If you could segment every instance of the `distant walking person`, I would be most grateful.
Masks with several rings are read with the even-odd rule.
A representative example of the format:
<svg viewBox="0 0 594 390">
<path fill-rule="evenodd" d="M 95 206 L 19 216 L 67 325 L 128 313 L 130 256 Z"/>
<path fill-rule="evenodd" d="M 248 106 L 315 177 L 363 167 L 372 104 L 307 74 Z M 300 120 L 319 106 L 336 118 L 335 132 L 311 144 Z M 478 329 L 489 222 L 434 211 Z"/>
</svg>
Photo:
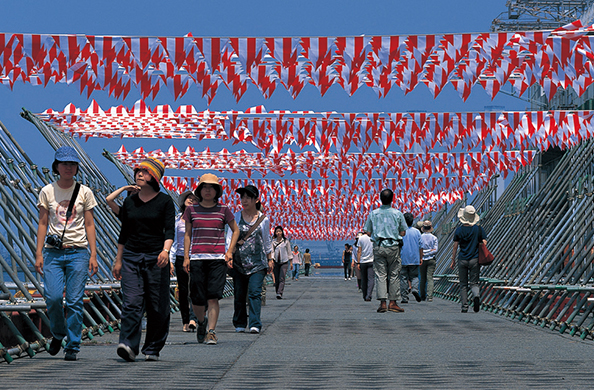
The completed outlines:
<svg viewBox="0 0 594 390">
<path fill-rule="evenodd" d="M 113 199 L 126 190 L 133 191 L 124 201 L 118 213 L 122 224 L 118 242 L 118 248 L 112 271 L 115 278 L 121 281 L 123 300 L 121 319 L 121 328 L 117 353 L 123 359 L 130 362 L 135 361 L 138 354 L 142 332 L 142 321 L 145 311 L 147 320 L 145 342 L 142 351 L 146 360 L 157 360 L 168 336 L 170 319 L 170 275 L 169 254 L 175 234 L 175 207 L 171 197 L 161 192 L 159 182 L 164 173 L 164 164 L 158 160 L 150 158 L 143 161 L 134 170 L 135 186 L 125 186 L 120 188 L 106 198 L 112 209 L 118 208 Z"/>
<path fill-rule="evenodd" d="M 70 361 L 77 360 L 77 354 L 80 350 L 83 322 L 83 300 L 85 287 L 88 276 L 87 272 L 92 276 L 98 271 L 96 252 L 96 238 L 93 211 L 97 204 L 93 193 L 88 187 L 75 182 L 74 177 L 78 172 L 80 160 L 74 148 L 67 146 L 57 148 L 52 166 L 53 173 L 59 175 L 58 180 L 43 187 L 40 192 L 38 201 L 39 219 L 37 235 L 35 270 L 44 277 L 44 291 L 51 331 L 53 338 L 48 349 L 50 355 L 57 355 L 61 348 L 63 339 L 67 337 L 64 359 Z M 64 301 L 67 315 L 64 317 Z"/>
<path fill-rule="evenodd" d="M 303 256 L 304 264 L 304 276 L 308 277 L 309 275 L 310 270 L 311 266 L 311 254 L 309 253 L 309 249 L 307 248 Z"/>
<path fill-rule="evenodd" d="M 298 280 L 299 276 L 299 270 L 302 260 L 301 256 L 302 256 L 298 249 L 298 245 L 295 245 L 292 252 L 292 259 L 291 263 L 290 268 L 292 271 L 292 280 Z"/>
<path fill-rule="evenodd" d="M 420 269 L 420 289 L 421 299 L 429 302 L 433 301 L 434 282 L 433 277 L 436 266 L 436 254 L 438 250 L 438 240 L 436 236 L 432 234 L 433 230 L 431 221 L 427 220 L 423 222 L 423 225 L 421 239 L 421 247 L 423 251 L 423 258 Z"/>
<path fill-rule="evenodd" d="M 402 266 L 400 272 L 400 286 L 402 299 L 402 303 L 408 303 L 408 294 L 409 282 L 411 287 L 411 292 L 417 302 L 421 302 L 421 297 L 419 291 L 419 267 L 422 263 L 423 252 L 421 248 L 421 233 L 413 224 L 414 216 L 410 213 L 405 213 L 404 217 L 408 227 L 406 234 L 403 238 L 403 244 L 401 254 Z"/>
<path fill-rule="evenodd" d="M 236 213 L 235 217 L 240 233 L 233 259 L 234 305 L 233 323 L 236 332 L 244 332 L 249 325 L 249 333 L 259 333 L 262 327 L 261 316 L 263 282 L 266 274 L 272 272 L 273 264 L 273 253 L 270 232 L 270 223 L 268 218 L 262 214 L 258 188 L 252 185 L 248 185 L 243 188 L 235 190 L 240 195 L 242 210 Z M 232 234 L 230 229 L 227 233 L 227 244 L 231 244 Z M 249 324 L 248 323 L 248 313 L 245 306 L 249 306 Z"/>
<path fill-rule="evenodd" d="M 277 226 L 274 231 L 273 250 L 274 248 L 274 271 L 273 269 L 276 294 L 276 299 L 282 299 L 284 291 L 285 281 L 288 268 L 288 262 L 292 257 L 290 241 L 284 236 L 284 232 L 282 226 Z"/>
<path fill-rule="evenodd" d="M 460 286 L 461 310 L 465 314 L 468 310 L 468 288 L 470 288 L 473 294 L 473 310 L 477 313 L 480 309 L 480 292 L 478 284 L 480 267 L 478 263 L 478 246 L 480 242 L 486 245 L 487 235 L 483 228 L 476 224 L 480 218 L 474 207 L 469 205 L 464 208 L 459 208 L 458 217 L 462 225 L 455 230 L 453 241 L 454 241 L 452 259 L 450 267 L 454 269 L 456 262 L 456 255 L 459 247 L 458 262 L 458 269 Z"/>
<path fill-rule="evenodd" d="M 344 276 L 345 280 L 350 280 L 351 278 L 352 260 L 352 248 L 349 243 L 345 244 L 345 249 L 342 254 L 342 259 L 344 270 Z"/>
<path fill-rule="evenodd" d="M 373 244 L 369 236 L 365 232 L 358 233 L 356 262 L 361 274 L 361 288 L 364 301 L 371 301 L 374 287 L 374 280 L 375 276 L 373 268 L 374 257 L 373 256 Z"/>
<path fill-rule="evenodd" d="M 394 195 L 390 189 L 385 189 L 380 193 L 381 207 L 372 211 L 365 224 L 364 229 L 371 237 L 373 243 L 374 269 L 376 280 L 377 299 L 381 301 L 377 311 L 383 313 L 387 311 L 404 312 L 396 303 L 400 298 L 400 285 L 399 274 L 401 266 L 400 250 L 402 245 L 402 239 L 405 235 L 407 227 L 402 213 L 391 207 Z M 386 305 L 388 298 L 390 303 Z"/>
</svg>

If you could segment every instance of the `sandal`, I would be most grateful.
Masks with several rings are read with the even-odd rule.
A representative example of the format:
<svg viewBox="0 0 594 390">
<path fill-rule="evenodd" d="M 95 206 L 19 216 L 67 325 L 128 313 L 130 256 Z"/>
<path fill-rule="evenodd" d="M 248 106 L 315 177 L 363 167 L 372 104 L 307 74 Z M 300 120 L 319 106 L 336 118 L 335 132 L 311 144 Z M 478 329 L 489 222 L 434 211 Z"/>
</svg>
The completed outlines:
<svg viewBox="0 0 594 390">
<path fill-rule="evenodd" d="M 189 331 L 191 332 L 195 332 L 195 331 L 197 327 L 197 323 L 193 320 L 191 320 L 188 325 Z"/>
<path fill-rule="evenodd" d="M 189 329 L 189 324 L 183 324 L 182 330 L 183 332 L 187 332 L 191 331 Z"/>
</svg>

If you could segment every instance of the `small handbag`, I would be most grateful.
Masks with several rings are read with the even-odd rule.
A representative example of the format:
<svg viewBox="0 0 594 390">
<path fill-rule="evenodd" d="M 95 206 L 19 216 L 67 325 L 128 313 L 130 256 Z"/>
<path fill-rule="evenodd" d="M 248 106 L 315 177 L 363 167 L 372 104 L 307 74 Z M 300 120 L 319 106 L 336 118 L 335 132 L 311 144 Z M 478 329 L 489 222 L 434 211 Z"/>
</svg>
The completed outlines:
<svg viewBox="0 0 594 390">
<path fill-rule="evenodd" d="M 486 245 L 480 242 L 479 247 L 479 252 L 478 261 L 479 265 L 483 266 L 487 266 L 491 264 L 494 260 L 494 256 L 493 255 L 488 249 Z"/>
</svg>

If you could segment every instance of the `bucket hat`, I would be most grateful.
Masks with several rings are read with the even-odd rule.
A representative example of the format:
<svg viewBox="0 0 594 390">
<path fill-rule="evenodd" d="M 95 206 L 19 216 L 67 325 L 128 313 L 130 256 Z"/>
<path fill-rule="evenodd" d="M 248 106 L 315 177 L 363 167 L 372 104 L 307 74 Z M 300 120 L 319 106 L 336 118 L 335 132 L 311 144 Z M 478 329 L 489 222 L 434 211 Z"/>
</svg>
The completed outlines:
<svg viewBox="0 0 594 390">
<path fill-rule="evenodd" d="M 424 232 L 428 232 L 429 233 L 433 231 L 433 229 L 432 222 L 429 220 L 425 220 L 423 223 L 423 228 L 422 228 Z"/>
<path fill-rule="evenodd" d="M 474 225 L 478 222 L 480 218 L 475 209 L 472 205 L 469 205 L 464 208 L 460 208 L 458 212 L 458 217 L 461 223 L 466 224 Z"/>
</svg>

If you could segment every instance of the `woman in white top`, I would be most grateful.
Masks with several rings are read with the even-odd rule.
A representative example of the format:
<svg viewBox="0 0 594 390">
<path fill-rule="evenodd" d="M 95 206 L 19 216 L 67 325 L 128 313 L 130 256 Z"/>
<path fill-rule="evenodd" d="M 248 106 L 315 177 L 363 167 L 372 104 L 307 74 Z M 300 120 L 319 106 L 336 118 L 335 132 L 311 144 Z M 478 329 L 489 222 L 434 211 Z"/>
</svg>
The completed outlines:
<svg viewBox="0 0 594 390">
<path fill-rule="evenodd" d="M 73 178 L 78 172 L 80 160 L 74 148 L 67 146 L 63 146 L 56 150 L 54 162 L 52 166 L 53 173 L 60 175 L 58 180 L 43 187 L 39 195 L 39 222 L 37 234 L 36 259 L 35 269 L 44 277 L 44 293 L 47 304 L 47 310 L 50 321 L 50 328 L 53 338 L 47 351 L 51 356 L 56 355 L 62 347 L 62 340 L 68 335 L 65 347 L 65 360 L 76 361 L 82 336 L 83 318 L 83 300 L 85 287 L 88 276 L 87 272 L 92 276 L 98 271 L 96 252 L 96 239 L 93 210 L 97 203 L 91 189 L 81 184 L 70 215 L 67 212 L 77 184 Z M 67 316 L 64 316 L 63 297 L 65 304 Z"/>
<path fill-rule="evenodd" d="M 289 240 L 285 238 L 283 229 L 281 226 L 277 226 L 274 231 L 274 238 L 273 242 L 274 254 L 274 267 L 275 287 L 277 299 L 281 299 L 284 291 L 285 280 L 288 268 L 288 264 L 289 260 L 292 256 L 291 249 L 291 244 Z"/>
<path fill-rule="evenodd" d="M 297 245 L 295 245 L 292 252 L 292 259 L 290 267 L 290 270 L 292 270 L 292 279 L 294 280 L 298 280 L 299 274 L 299 269 L 302 262 L 302 255 L 299 251 Z"/>
</svg>

